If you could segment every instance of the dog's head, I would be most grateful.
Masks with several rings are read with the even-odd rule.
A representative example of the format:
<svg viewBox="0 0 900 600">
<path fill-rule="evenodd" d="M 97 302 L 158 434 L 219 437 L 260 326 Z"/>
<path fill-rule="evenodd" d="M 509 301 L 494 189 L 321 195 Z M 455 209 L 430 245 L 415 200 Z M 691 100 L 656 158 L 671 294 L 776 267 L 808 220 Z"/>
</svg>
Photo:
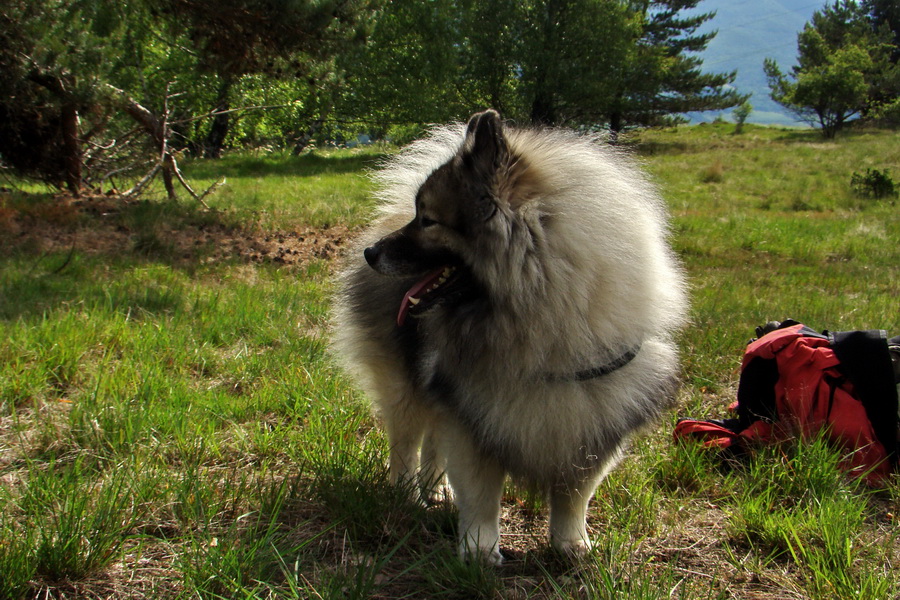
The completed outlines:
<svg viewBox="0 0 900 600">
<path fill-rule="evenodd" d="M 398 324 L 402 324 L 408 314 L 420 314 L 440 304 L 470 296 L 477 287 L 469 267 L 479 238 L 492 220 L 496 218 L 502 203 L 498 193 L 500 173 L 510 165 L 510 152 L 499 115 L 493 109 L 473 115 L 468 123 L 463 144 L 453 158 L 431 173 L 415 194 L 415 219 L 365 250 L 365 258 L 371 267 L 381 274 L 417 278 L 403 300 L 398 315 Z"/>
</svg>

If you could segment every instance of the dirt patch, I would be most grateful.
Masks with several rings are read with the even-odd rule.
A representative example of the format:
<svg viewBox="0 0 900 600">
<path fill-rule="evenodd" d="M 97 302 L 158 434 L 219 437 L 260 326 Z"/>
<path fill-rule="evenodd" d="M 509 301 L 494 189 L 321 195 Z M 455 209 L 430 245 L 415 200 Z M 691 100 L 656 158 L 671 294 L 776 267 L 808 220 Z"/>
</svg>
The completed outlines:
<svg viewBox="0 0 900 600">
<path fill-rule="evenodd" d="M 25 251 L 48 254 L 74 251 L 89 255 L 113 255 L 132 254 L 167 260 L 171 262 L 204 264 L 231 261 L 274 264 L 301 269 L 316 259 L 332 259 L 351 236 L 352 230 L 342 225 L 320 228 L 299 228 L 288 231 L 261 231 L 253 227 L 229 225 L 203 214 L 194 219 L 180 217 L 138 222 L 133 215 L 136 202 L 116 197 L 101 196 L 75 200 L 61 197 L 52 202 L 23 208 L 12 207 L 0 197 L 0 252 Z"/>
</svg>

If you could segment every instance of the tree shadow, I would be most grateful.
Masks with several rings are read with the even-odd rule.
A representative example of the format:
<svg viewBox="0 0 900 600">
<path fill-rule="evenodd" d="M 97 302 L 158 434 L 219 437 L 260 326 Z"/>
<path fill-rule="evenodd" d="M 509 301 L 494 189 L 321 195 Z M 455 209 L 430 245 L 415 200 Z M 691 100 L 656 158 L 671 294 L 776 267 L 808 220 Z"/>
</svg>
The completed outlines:
<svg viewBox="0 0 900 600">
<path fill-rule="evenodd" d="M 688 143 L 674 141 L 670 142 L 650 141 L 639 141 L 627 147 L 641 156 L 675 155 L 687 153 L 691 151 L 691 147 Z"/>
<path fill-rule="evenodd" d="M 60 307 L 78 305 L 89 308 L 99 306 L 139 319 L 142 315 L 173 313 L 184 306 L 185 292 L 177 286 L 167 286 L 155 284 L 151 281 L 130 283 L 125 285 L 110 285 L 95 276 L 98 260 L 76 255 L 64 256 L 60 254 L 40 256 L 31 262 L 30 268 L 15 270 L 4 265 L 5 259 L 0 257 L 0 266 L 5 271 L 0 283 L 0 320 L 11 321 L 41 317 Z M 125 269 L 122 259 L 112 260 L 103 258 L 104 265 L 114 271 L 118 269 L 117 262 Z M 128 259 L 127 268 L 138 264 L 132 259 Z"/>
<path fill-rule="evenodd" d="M 292 231 L 260 231 L 251 223 L 242 223 L 231 213 L 200 210 L 193 205 L 143 201 L 126 202 L 119 198 L 102 196 L 63 204 L 51 198 L 28 202 L 18 199 L 14 216 L 5 223 L 0 223 L 0 320 L 37 317 L 62 305 L 71 304 L 99 305 L 134 316 L 146 313 L 162 313 L 177 310 L 184 300 L 177 292 L 179 285 L 161 286 L 155 283 L 156 278 L 171 279 L 174 271 L 192 276 L 199 271 L 219 265 L 248 264 L 303 271 L 316 260 L 333 258 L 351 234 L 346 226 L 298 228 Z M 148 275 L 144 281 L 122 285 L 122 277 L 132 277 L 136 269 L 151 272 L 158 268 L 159 272 Z"/>
<path fill-rule="evenodd" d="M 873 130 L 868 130 L 863 127 L 848 126 L 838 131 L 834 137 L 828 138 L 824 136 L 821 129 L 817 127 L 809 128 L 783 129 L 783 134 L 774 139 L 779 142 L 792 143 L 807 143 L 811 144 L 832 143 L 838 143 L 844 140 L 858 138 L 870 134 Z"/>
<path fill-rule="evenodd" d="M 286 153 L 273 154 L 264 156 L 252 156 L 245 154 L 237 154 L 216 160 L 201 160 L 189 161 L 184 164 L 184 170 L 191 178 L 214 179 L 224 176 L 238 178 L 245 177 L 283 176 L 303 177 L 327 174 L 345 174 L 365 171 L 375 167 L 387 157 L 387 153 L 371 151 L 358 154 L 330 156 L 312 152 L 297 156 Z"/>
</svg>

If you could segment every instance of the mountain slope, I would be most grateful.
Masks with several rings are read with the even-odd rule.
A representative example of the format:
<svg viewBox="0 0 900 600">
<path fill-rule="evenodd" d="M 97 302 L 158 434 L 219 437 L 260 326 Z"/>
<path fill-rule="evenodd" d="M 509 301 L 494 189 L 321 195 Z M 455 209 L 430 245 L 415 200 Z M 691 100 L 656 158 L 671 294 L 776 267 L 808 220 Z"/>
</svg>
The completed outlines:
<svg viewBox="0 0 900 600">
<path fill-rule="evenodd" d="M 825 0 L 704 0 L 694 12 L 716 12 L 716 16 L 704 25 L 700 32 L 719 31 L 701 56 L 704 60 L 704 72 L 726 72 L 737 70 L 736 88 L 740 91 L 754 93 L 750 100 L 754 108 L 748 121 L 769 124 L 798 124 L 794 116 L 769 98 L 769 92 L 763 68 L 764 58 L 774 58 L 785 72 L 797 62 L 797 34 L 811 18 L 814 11 L 821 9 L 826 4 Z M 693 113 L 689 115 L 694 122 L 714 120 L 718 115 L 731 119 L 731 110 L 719 112 Z"/>
</svg>

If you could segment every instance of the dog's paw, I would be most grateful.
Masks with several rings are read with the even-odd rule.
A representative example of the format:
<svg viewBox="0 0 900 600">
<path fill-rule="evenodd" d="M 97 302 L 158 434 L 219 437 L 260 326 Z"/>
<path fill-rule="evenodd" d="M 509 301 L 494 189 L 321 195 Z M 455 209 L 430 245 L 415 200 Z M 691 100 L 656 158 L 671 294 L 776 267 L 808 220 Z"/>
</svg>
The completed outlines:
<svg viewBox="0 0 900 600">
<path fill-rule="evenodd" d="M 426 506 L 447 505 L 451 504 L 453 500 L 453 496 L 451 488 L 447 485 L 441 485 L 437 486 L 420 488 L 420 501 Z"/>
<path fill-rule="evenodd" d="M 586 539 L 582 538 L 578 538 L 573 540 L 553 540 L 553 547 L 558 551 L 571 558 L 581 558 L 589 554 L 593 548 L 593 543 Z"/>
<path fill-rule="evenodd" d="M 462 561 L 469 562 L 479 561 L 489 566 L 496 567 L 501 566 L 504 561 L 503 557 L 499 550 L 499 547 L 495 545 L 491 547 L 473 547 L 469 544 L 461 544 L 459 548 L 459 554 Z"/>
</svg>

